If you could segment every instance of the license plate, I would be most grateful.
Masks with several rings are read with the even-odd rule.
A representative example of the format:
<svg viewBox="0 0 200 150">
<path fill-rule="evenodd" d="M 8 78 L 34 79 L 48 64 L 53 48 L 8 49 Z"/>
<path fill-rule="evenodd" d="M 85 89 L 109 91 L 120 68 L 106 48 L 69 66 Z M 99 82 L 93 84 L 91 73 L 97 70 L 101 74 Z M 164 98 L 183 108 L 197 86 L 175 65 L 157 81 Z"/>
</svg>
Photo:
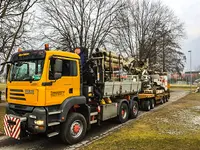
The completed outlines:
<svg viewBox="0 0 200 150">
<path fill-rule="evenodd" d="M 14 117 L 15 116 L 5 115 L 4 118 L 4 130 L 6 135 L 15 139 L 18 139 L 19 141 L 20 137 L 21 128 L 20 125 L 21 127 L 21 122 L 20 118 Z"/>
</svg>

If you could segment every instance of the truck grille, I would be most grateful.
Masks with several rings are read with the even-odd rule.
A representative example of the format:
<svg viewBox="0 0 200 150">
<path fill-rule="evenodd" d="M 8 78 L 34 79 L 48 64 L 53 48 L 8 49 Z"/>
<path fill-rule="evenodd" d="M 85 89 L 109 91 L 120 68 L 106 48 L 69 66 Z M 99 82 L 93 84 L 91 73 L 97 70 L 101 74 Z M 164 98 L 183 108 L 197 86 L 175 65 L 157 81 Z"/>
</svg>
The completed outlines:
<svg viewBox="0 0 200 150">
<path fill-rule="evenodd" d="M 23 92 L 23 90 L 19 89 L 10 89 L 10 93 L 9 93 L 11 101 L 12 100 L 24 100 L 25 101 L 26 100 L 25 96 Z"/>
</svg>

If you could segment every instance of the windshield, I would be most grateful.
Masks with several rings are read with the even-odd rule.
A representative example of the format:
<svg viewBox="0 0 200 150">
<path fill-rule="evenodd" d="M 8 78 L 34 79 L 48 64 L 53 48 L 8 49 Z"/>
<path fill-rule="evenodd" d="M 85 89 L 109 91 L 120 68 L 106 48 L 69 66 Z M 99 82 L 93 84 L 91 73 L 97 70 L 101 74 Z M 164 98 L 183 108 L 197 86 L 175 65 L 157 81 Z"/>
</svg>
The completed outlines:
<svg viewBox="0 0 200 150">
<path fill-rule="evenodd" d="M 27 61 L 20 61 L 14 62 L 11 68 L 10 77 L 10 81 L 36 81 L 40 80 L 42 74 L 43 68 L 44 60 L 29 60 Z"/>
</svg>

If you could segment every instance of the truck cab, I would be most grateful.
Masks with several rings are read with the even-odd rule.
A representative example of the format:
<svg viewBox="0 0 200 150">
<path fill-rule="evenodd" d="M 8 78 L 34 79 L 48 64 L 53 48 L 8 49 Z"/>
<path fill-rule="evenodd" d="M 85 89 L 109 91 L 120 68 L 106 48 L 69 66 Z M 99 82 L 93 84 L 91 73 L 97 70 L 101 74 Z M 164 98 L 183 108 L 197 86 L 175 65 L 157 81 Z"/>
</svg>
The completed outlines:
<svg viewBox="0 0 200 150">
<path fill-rule="evenodd" d="M 48 106 L 61 104 L 66 98 L 76 96 L 80 96 L 80 75 L 79 66 L 80 57 L 76 54 L 67 52 L 57 51 L 45 51 L 31 51 L 21 52 L 14 54 L 11 60 L 11 68 L 8 77 L 7 88 L 8 86 L 7 93 L 7 99 L 8 103 L 18 104 L 28 106 Z"/>
</svg>

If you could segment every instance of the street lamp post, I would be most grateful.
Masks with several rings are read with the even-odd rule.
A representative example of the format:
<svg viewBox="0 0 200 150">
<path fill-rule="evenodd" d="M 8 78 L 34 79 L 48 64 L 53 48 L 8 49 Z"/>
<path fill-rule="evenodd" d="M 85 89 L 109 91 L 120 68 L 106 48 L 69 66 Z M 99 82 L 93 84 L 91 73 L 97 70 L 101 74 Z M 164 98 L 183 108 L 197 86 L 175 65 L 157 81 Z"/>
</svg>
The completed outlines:
<svg viewBox="0 0 200 150">
<path fill-rule="evenodd" d="M 192 60 L 191 55 L 192 51 L 191 50 L 187 52 L 191 53 L 190 54 L 190 92 L 192 92 L 192 70 L 191 72 L 192 68 L 191 70 Z"/>
</svg>

